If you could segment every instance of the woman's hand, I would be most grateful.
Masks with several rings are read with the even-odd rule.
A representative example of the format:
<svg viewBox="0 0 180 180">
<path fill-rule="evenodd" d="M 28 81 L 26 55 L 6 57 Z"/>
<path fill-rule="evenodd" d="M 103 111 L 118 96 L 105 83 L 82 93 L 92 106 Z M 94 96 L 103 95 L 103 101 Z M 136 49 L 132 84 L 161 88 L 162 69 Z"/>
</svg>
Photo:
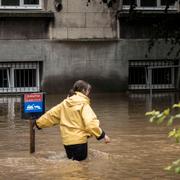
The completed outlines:
<svg viewBox="0 0 180 180">
<path fill-rule="evenodd" d="M 110 143 L 110 138 L 106 135 L 105 134 L 104 141 L 106 144 L 109 143 Z"/>
</svg>

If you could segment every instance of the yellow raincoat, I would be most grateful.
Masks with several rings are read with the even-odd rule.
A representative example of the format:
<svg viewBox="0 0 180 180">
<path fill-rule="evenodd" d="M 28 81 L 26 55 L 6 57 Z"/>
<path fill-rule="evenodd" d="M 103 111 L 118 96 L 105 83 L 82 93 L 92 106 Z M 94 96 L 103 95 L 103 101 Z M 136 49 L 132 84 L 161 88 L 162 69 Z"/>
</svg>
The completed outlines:
<svg viewBox="0 0 180 180">
<path fill-rule="evenodd" d="M 98 138 L 102 138 L 104 137 L 104 133 L 100 127 L 99 126 L 99 121 L 90 106 L 90 101 L 88 97 L 83 94 L 79 92 L 76 92 L 76 94 L 72 96 L 65 99 L 65 100 L 48 111 L 43 115 L 36 121 L 36 125 L 40 128 L 50 127 L 55 125 L 59 125 L 62 138 L 63 142 L 64 145 L 68 145 L 81 144 L 86 143 L 88 137 L 94 135 L 98 140 Z"/>
</svg>

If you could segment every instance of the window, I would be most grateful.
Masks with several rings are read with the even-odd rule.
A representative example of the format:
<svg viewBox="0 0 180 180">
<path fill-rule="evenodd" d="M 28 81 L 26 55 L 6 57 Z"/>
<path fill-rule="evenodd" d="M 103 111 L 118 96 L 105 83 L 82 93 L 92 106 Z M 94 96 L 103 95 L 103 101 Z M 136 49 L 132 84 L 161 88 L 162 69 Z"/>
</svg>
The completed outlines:
<svg viewBox="0 0 180 180">
<path fill-rule="evenodd" d="M 151 89 L 174 89 L 176 85 L 175 79 L 175 75 L 177 70 L 177 66 L 174 65 L 175 62 L 170 60 L 164 61 L 165 60 L 150 61 L 146 60 L 148 61 L 138 60 L 140 61 L 129 61 L 129 78 L 128 83 L 129 89 L 133 90 L 142 89 L 150 89 L 150 85 L 151 87 Z"/>
<path fill-rule="evenodd" d="M 41 9 L 41 1 L 43 0 L 0 0 L 0 8 L 3 9 L 1 8 L 14 9 Z"/>
<path fill-rule="evenodd" d="M 20 1 L 18 0 L 1 0 L 1 6 L 19 6 L 20 5 Z"/>
<path fill-rule="evenodd" d="M 168 85 L 166 84 L 171 84 L 172 74 L 173 69 L 171 68 L 158 68 L 160 69 L 156 68 L 158 69 L 152 69 L 152 84 L 164 84 Z"/>
<path fill-rule="evenodd" d="M 39 4 L 39 0 L 24 0 L 24 4 L 27 5 L 29 4 L 34 5 L 38 5 Z"/>
<path fill-rule="evenodd" d="M 175 4 L 175 0 L 169 0 L 169 5 L 172 6 Z M 167 0 L 161 0 L 161 5 L 164 6 L 166 5 Z"/>
<path fill-rule="evenodd" d="M 40 87 L 40 73 L 39 75 L 40 69 L 40 64 L 39 62 L 25 63 L 21 63 L 17 62 L 19 63 L 0 63 L 0 91 L 1 93 L 12 92 L 35 92 L 39 91 Z"/>
<path fill-rule="evenodd" d="M 7 87 L 9 87 L 8 83 L 9 81 L 9 72 L 7 68 L 0 68 L 0 88 Z"/>
<path fill-rule="evenodd" d="M 36 87 L 36 69 L 15 69 L 14 72 L 14 87 Z"/>
<path fill-rule="evenodd" d="M 136 9 L 160 9 L 165 8 L 166 4 L 166 0 L 134 0 L 134 5 L 135 3 L 137 5 Z M 123 9 L 129 9 L 130 3 L 131 5 L 131 0 L 123 0 Z M 176 9 L 175 6 L 175 0 L 170 0 L 169 5 L 170 5 L 169 9 Z"/>
<path fill-rule="evenodd" d="M 145 7 L 156 7 L 157 5 L 157 0 L 141 0 L 140 2 L 140 6 Z"/>
<path fill-rule="evenodd" d="M 123 5 L 130 5 L 131 4 L 131 0 L 123 0 Z"/>
<path fill-rule="evenodd" d="M 132 67 L 134 66 L 130 67 L 129 68 L 129 73 L 130 71 L 129 76 L 129 84 L 145 84 L 146 82 L 146 72 L 144 66 L 136 67 Z M 140 78 L 135 78 L 138 77 Z"/>
</svg>

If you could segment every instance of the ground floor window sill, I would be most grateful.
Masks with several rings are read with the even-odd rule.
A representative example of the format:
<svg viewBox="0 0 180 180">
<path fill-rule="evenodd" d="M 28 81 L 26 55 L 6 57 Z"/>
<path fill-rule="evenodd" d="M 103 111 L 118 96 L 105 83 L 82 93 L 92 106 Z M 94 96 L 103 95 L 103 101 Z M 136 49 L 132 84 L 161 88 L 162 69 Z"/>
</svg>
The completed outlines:
<svg viewBox="0 0 180 180">
<path fill-rule="evenodd" d="M 18 17 L 29 18 L 33 17 L 32 18 L 36 17 L 41 18 L 54 18 L 54 13 L 50 11 L 34 10 L 7 10 L 9 11 L 5 10 L 0 10 L 0 19 L 1 17 L 8 18 L 13 18 Z"/>
</svg>

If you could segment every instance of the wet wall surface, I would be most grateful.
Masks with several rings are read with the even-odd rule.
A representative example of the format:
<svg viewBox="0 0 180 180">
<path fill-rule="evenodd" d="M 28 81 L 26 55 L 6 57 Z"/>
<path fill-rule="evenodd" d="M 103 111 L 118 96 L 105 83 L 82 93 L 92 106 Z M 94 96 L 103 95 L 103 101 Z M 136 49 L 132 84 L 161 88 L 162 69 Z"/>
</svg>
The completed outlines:
<svg viewBox="0 0 180 180">
<path fill-rule="evenodd" d="M 60 137 L 59 128 L 55 127 L 41 130 L 36 130 L 36 151 L 33 155 L 29 154 L 29 125 L 28 121 L 22 120 L 20 113 L 20 97 L 0 97 L 0 179 L 22 179 L 20 180 L 37 179 L 62 179 L 66 180 L 70 179 L 92 179 L 96 180 L 105 179 L 113 179 L 118 180 L 131 179 L 135 180 L 144 179 L 160 179 L 164 180 L 179 179 L 179 175 L 169 172 L 164 171 L 164 168 L 177 159 L 179 154 L 179 145 L 175 144 L 174 140 L 167 138 L 167 134 L 169 130 L 165 125 L 160 126 L 156 126 L 148 122 L 147 118 L 145 118 L 144 113 L 152 108 L 162 109 L 177 102 L 179 95 L 175 94 L 155 94 L 151 100 L 148 94 L 120 94 L 96 94 L 92 95 L 92 106 L 101 122 L 101 126 L 111 138 L 111 144 L 106 144 L 93 138 L 89 139 L 88 145 L 89 147 L 89 154 L 88 159 L 82 162 L 71 161 L 67 159 Z M 47 95 L 46 100 L 46 108 L 47 110 L 63 100 L 67 95 Z"/>
</svg>

